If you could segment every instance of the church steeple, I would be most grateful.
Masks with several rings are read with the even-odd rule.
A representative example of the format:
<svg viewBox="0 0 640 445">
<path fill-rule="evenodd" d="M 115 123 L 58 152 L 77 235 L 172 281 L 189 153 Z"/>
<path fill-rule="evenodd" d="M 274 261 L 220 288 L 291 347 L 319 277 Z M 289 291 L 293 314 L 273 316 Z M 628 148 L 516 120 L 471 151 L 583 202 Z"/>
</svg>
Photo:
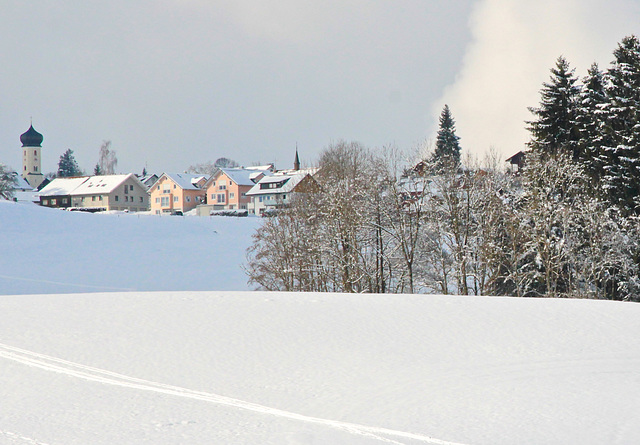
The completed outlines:
<svg viewBox="0 0 640 445">
<path fill-rule="evenodd" d="M 300 170 L 300 162 L 298 153 L 297 144 L 296 145 L 296 150 L 294 162 L 293 167 L 294 170 L 296 171 Z"/>
<path fill-rule="evenodd" d="M 40 186 L 44 180 L 44 176 L 41 169 L 41 145 L 43 141 L 43 135 L 36 131 L 31 124 L 28 130 L 20 136 L 20 142 L 22 143 L 23 161 L 23 170 L 21 175 L 32 187 L 36 188 Z"/>
</svg>

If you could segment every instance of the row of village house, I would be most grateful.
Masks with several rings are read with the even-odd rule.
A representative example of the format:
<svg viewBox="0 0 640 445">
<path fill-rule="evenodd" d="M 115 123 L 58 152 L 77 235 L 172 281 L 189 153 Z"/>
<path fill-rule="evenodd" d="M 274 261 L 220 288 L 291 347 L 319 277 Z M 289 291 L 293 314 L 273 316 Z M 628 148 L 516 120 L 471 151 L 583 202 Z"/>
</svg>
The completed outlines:
<svg viewBox="0 0 640 445">
<path fill-rule="evenodd" d="M 164 173 L 160 176 L 152 175 L 140 178 L 133 174 L 91 176 L 87 177 L 56 178 L 38 192 L 39 203 L 43 206 L 86 211 L 107 211 L 114 210 L 135 212 L 142 211 L 150 211 L 155 214 L 183 214 L 197 208 L 198 215 L 209 215 L 214 211 L 235 210 L 246 210 L 248 214 L 262 215 L 271 210 L 284 206 L 293 194 L 306 191 L 316 187 L 313 177 L 314 169 L 274 171 L 273 165 L 243 168 L 221 168 L 211 176 L 197 175 L 182 173 Z"/>
</svg>

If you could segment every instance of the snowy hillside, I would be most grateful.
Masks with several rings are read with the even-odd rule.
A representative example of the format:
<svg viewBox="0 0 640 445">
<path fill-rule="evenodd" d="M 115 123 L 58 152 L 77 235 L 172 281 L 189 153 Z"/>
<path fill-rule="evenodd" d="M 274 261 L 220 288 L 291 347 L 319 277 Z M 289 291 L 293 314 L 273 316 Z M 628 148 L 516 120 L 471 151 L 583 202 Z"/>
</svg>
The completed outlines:
<svg viewBox="0 0 640 445">
<path fill-rule="evenodd" d="M 260 222 L 260 218 L 209 218 L 122 214 L 91 214 L 46 208 L 24 203 L 17 204 L 0 200 L 0 245 L 3 253 L 0 259 L 0 294 L 60 293 L 141 290 L 248 290 L 247 278 L 240 266 L 245 261 L 245 249 L 251 242 L 251 235 Z"/>
<path fill-rule="evenodd" d="M 529 300 L 509 298 L 207 292 L 115 293 L 0 297 L 0 401 L 0 443 L 19 444 L 366 444 L 385 443 L 428 444 L 631 444 L 640 442 L 640 348 L 636 335 L 640 321 L 640 304 L 573 300 Z"/>
<path fill-rule="evenodd" d="M 640 444 L 640 304 L 604 301 L 396 295 L 358 295 L 234 292 L 247 288 L 240 264 L 258 219 L 190 218 L 125 215 L 89 215 L 0 202 L 0 291 L 0 365 L 0 444 L 18 445 L 329 444 Z"/>
</svg>

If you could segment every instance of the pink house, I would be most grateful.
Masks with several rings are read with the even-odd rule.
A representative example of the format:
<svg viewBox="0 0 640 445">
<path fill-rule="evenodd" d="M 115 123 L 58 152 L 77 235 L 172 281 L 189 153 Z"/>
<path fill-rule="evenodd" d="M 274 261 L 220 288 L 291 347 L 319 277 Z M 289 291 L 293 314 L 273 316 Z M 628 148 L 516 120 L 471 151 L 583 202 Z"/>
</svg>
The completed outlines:
<svg viewBox="0 0 640 445">
<path fill-rule="evenodd" d="M 156 214 L 167 213 L 184 213 L 193 209 L 198 205 L 204 203 L 205 195 L 204 185 L 207 180 L 206 176 L 181 173 L 163 173 L 157 181 L 153 184 L 149 190 L 150 196 L 150 206 L 151 212 Z"/>
<path fill-rule="evenodd" d="M 245 194 L 269 171 L 243 168 L 221 168 L 205 183 L 207 205 L 214 210 L 247 210 L 252 199 Z"/>
</svg>

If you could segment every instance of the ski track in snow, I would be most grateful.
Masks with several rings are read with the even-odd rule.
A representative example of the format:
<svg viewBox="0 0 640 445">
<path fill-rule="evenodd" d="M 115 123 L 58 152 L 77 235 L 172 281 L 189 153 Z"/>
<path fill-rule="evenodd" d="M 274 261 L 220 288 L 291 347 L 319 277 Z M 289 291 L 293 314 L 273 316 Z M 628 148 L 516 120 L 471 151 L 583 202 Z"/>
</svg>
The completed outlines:
<svg viewBox="0 0 640 445">
<path fill-rule="evenodd" d="M 65 282 L 62 282 L 47 280 L 21 277 L 4 275 L 0 274 L 0 278 L 10 280 L 30 282 L 51 284 L 65 286 L 81 288 L 104 290 L 117 291 L 132 291 L 136 289 L 130 288 L 123 288 L 107 286 L 101 286 L 85 284 L 81 284 Z"/>
<path fill-rule="evenodd" d="M 12 444 L 19 444 L 40 445 L 49 445 L 48 443 L 42 442 L 36 440 L 13 432 L 5 431 L 0 430 L 0 437 L 4 437 L 8 439 Z"/>
<path fill-rule="evenodd" d="M 335 428 L 352 434 L 374 438 L 381 441 L 402 445 L 402 443 L 390 438 L 409 439 L 425 443 L 437 445 L 464 445 L 460 443 L 442 440 L 420 434 L 405 432 L 379 427 L 374 427 L 314 417 L 286 411 L 211 393 L 203 392 L 141 379 L 64 360 L 6 345 L 0 343 L 0 357 L 26 365 L 90 381 L 133 389 L 148 391 L 218 404 L 283 418 Z M 41 443 L 28 438 L 28 443 L 37 444 Z M 9 436 L 13 434 L 0 431 L 2 435 Z"/>
</svg>

